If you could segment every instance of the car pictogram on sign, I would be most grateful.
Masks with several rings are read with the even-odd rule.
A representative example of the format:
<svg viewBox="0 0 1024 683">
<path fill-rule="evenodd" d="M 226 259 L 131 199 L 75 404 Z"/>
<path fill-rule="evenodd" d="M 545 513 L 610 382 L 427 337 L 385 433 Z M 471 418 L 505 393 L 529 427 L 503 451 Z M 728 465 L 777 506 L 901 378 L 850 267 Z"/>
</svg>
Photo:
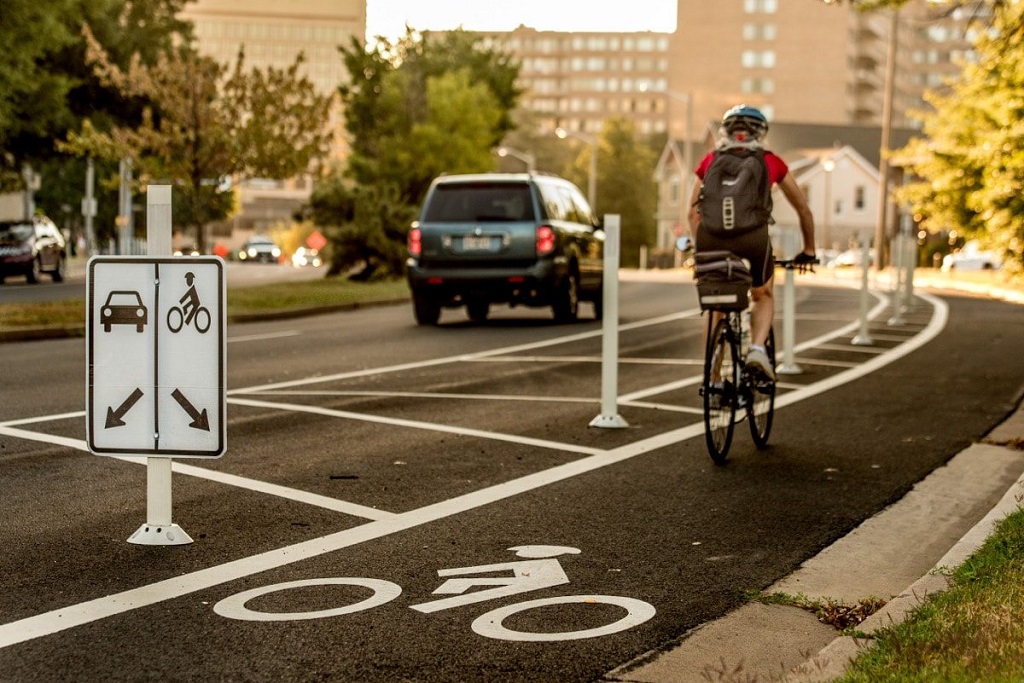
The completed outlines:
<svg viewBox="0 0 1024 683">
<path fill-rule="evenodd" d="M 140 294 L 136 291 L 115 290 L 110 292 L 100 312 L 100 323 L 103 327 L 105 332 L 110 332 L 113 325 L 135 325 L 138 333 L 142 332 L 148 321 L 148 312 L 142 301 Z"/>
</svg>

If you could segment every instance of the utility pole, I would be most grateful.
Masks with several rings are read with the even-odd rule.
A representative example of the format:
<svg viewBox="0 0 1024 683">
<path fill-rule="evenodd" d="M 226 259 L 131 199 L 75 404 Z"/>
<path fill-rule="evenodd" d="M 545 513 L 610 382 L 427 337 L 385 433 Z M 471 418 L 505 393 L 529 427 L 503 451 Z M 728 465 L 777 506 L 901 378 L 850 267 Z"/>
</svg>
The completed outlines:
<svg viewBox="0 0 1024 683">
<path fill-rule="evenodd" d="M 889 198 L 890 165 L 888 157 L 890 151 L 891 137 L 892 114 L 895 84 L 896 57 L 898 42 L 899 18 L 899 9 L 894 9 L 891 13 L 890 32 L 888 45 L 881 128 L 880 159 L 879 165 L 880 179 L 878 216 L 875 236 L 876 270 L 882 271 L 887 263 L 886 245 Z"/>
</svg>

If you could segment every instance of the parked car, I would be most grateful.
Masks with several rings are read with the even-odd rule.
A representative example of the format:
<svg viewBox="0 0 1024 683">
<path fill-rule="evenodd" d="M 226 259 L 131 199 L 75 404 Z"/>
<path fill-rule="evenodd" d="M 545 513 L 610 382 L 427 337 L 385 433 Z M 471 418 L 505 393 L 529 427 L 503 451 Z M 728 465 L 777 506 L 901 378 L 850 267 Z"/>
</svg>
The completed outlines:
<svg viewBox="0 0 1024 683">
<path fill-rule="evenodd" d="M 66 267 L 67 252 L 64 238 L 53 222 L 44 216 L 36 216 L 31 219 L 0 221 L 0 284 L 9 276 L 24 276 L 29 283 L 37 283 L 42 274 L 48 274 L 54 282 L 61 282 L 64 278 Z"/>
<path fill-rule="evenodd" d="M 202 254 L 194 244 L 187 244 L 186 245 L 180 246 L 174 249 L 173 254 L 175 256 L 198 256 Z"/>
<path fill-rule="evenodd" d="M 977 241 L 970 240 L 958 251 L 944 256 L 940 270 L 947 272 L 952 271 L 967 271 L 994 270 L 1002 267 L 1001 259 L 996 252 L 983 250 Z"/>
<path fill-rule="evenodd" d="M 603 315 L 603 233 L 586 199 L 575 185 L 554 175 L 489 173 L 489 174 L 439 176 L 430 186 L 417 221 L 412 224 L 408 239 L 409 256 L 407 274 L 412 296 L 415 319 L 419 325 L 436 325 L 443 307 L 466 307 L 469 319 L 479 322 L 487 318 L 491 304 L 500 303 L 538 307 L 551 306 L 556 320 L 564 322 L 576 320 L 580 301 L 592 302 L 597 320 Z"/>
<path fill-rule="evenodd" d="M 293 266 L 302 268 L 306 266 L 315 267 L 320 267 L 322 264 L 322 259 L 318 250 L 306 247 L 299 247 L 292 256 L 291 261 Z"/>
<path fill-rule="evenodd" d="M 827 263 L 827 266 L 831 268 L 852 267 L 859 267 L 863 265 L 863 248 L 847 249 L 840 253 Z M 875 258 L 875 249 L 869 249 L 869 265 L 873 265 Z"/>
<path fill-rule="evenodd" d="M 247 241 L 238 252 L 239 261 L 254 263 L 260 262 L 265 263 L 277 263 L 282 253 L 280 247 L 272 240 L 268 237 L 256 236 Z"/>
</svg>

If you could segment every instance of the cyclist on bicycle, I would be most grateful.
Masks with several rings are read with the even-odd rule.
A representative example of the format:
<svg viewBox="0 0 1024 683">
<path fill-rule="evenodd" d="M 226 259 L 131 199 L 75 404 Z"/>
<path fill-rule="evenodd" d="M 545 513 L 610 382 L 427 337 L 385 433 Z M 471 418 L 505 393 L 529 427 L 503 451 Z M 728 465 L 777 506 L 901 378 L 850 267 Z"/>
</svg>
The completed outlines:
<svg viewBox="0 0 1024 683">
<path fill-rule="evenodd" d="M 769 129 L 767 118 L 756 108 L 743 104 L 731 108 L 724 114 L 720 131 L 721 137 L 716 150 L 708 154 L 702 159 L 695 172 L 701 182 L 694 185 L 688 219 L 691 230 L 696 233 L 695 251 L 728 250 L 750 262 L 752 275 L 751 342 L 746 362 L 748 368 L 774 381 L 774 369 L 765 347 L 774 317 L 773 277 L 774 271 L 774 259 L 769 232 L 769 219 L 752 231 L 734 235 L 712 234 L 708 229 L 702 229 L 699 207 L 705 177 L 712 162 L 721 150 L 739 147 L 762 150 L 770 184 L 778 186 L 797 213 L 803 240 L 803 251 L 794 260 L 797 264 L 814 262 L 815 246 L 813 217 L 804 196 L 783 160 L 771 152 L 763 149 L 763 140 Z"/>
</svg>

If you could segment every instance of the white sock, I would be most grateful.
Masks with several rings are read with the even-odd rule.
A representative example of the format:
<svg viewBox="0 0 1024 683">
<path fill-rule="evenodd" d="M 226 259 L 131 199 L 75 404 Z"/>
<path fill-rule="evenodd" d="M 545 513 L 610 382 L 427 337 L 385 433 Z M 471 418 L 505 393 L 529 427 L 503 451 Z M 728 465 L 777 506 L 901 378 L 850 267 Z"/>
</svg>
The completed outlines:
<svg viewBox="0 0 1024 683">
<path fill-rule="evenodd" d="M 756 350 L 761 352 L 764 353 L 766 352 L 766 348 L 764 346 L 760 345 L 752 345 L 754 344 L 750 345 L 750 350 Z"/>
</svg>

